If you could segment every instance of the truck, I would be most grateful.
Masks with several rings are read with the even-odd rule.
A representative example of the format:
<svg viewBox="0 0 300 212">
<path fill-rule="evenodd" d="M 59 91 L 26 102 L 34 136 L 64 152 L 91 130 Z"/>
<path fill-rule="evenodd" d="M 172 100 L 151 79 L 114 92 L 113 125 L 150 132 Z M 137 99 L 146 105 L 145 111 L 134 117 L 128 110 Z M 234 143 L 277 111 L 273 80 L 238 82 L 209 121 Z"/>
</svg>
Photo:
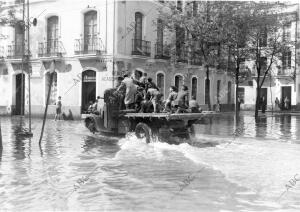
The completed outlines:
<svg viewBox="0 0 300 212">
<path fill-rule="evenodd" d="M 112 89 L 109 91 L 104 92 L 104 105 L 99 113 L 87 115 L 84 121 L 87 128 L 93 133 L 120 135 L 124 135 L 129 132 L 134 132 L 137 138 L 141 139 L 145 139 L 146 143 L 149 143 L 157 138 L 162 141 L 178 144 L 184 139 L 189 139 L 194 133 L 194 124 L 199 120 L 206 116 L 214 114 L 215 112 L 209 111 L 198 113 L 138 113 L 134 110 L 124 110 L 120 109 L 118 98 L 113 95 Z M 181 139 L 173 139 L 176 137 Z"/>
</svg>

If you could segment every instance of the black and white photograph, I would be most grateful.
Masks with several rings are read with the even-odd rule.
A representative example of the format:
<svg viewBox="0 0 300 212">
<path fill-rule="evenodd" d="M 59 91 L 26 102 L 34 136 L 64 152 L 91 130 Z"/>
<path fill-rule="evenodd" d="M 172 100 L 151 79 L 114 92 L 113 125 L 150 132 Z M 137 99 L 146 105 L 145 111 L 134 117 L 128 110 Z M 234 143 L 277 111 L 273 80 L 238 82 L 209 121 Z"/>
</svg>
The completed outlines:
<svg viewBox="0 0 300 212">
<path fill-rule="evenodd" d="M 296 212 L 300 210 L 300 0 L 180 0 L 0 0 L 0 212 L 31 211 L 52 211 L 155 212 Z"/>
</svg>

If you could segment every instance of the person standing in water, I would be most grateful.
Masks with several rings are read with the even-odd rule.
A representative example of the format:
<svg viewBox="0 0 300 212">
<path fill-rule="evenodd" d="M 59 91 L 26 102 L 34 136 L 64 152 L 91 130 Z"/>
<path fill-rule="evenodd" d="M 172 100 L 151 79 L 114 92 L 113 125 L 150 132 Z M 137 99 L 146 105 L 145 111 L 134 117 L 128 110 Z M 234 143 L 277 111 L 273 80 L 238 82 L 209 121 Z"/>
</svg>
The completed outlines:
<svg viewBox="0 0 300 212">
<path fill-rule="evenodd" d="M 58 117 L 58 120 L 61 120 L 61 116 L 62 112 L 61 107 L 62 109 L 61 96 L 60 97 L 59 95 L 58 100 L 56 104 L 56 110 L 55 121 L 56 121 Z"/>
</svg>

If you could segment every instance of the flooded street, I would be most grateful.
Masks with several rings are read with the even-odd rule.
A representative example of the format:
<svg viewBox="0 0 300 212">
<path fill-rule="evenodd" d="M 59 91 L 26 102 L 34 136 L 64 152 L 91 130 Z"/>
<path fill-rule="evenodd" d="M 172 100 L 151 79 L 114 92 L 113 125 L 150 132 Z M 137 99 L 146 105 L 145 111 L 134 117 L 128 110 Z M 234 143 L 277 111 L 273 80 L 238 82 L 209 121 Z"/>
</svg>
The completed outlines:
<svg viewBox="0 0 300 212">
<path fill-rule="evenodd" d="M 47 120 L 41 149 L 38 144 L 42 122 L 39 118 L 33 120 L 33 138 L 29 139 L 15 136 L 20 129 L 20 118 L 1 117 L 3 140 L 3 150 L 0 166 L 0 204 L 1 210 L 27 211 L 40 210 L 78 210 L 117 211 L 300 211 L 300 116 L 292 115 L 268 115 L 260 118 L 260 123 L 255 124 L 253 116 L 245 114 L 241 117 L 241 123 L 238 128 L 234 128 L 234 118 L 232 114 L 225 114 L 219 117 L 206 118 L 196 125 L 196 135 L 192 143 L 202 145 L 191 145 L 187 144 L 175 145 L 158 142 L 147 144 L 129 133 L 126 138 L 102 136 L 93 136 L 84 126 L 82 121 L 59 121 Z M 293 182 L 292 186 L 289 181 Z"/>
</svg>

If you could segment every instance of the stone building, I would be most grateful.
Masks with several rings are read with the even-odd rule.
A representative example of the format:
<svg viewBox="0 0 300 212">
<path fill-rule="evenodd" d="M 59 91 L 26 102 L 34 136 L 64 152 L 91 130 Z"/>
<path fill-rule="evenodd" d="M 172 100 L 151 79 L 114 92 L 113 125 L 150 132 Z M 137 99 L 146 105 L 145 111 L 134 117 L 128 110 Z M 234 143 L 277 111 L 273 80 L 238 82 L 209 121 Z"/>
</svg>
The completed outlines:
<svg viewBox="0 0 300 212">
<path fill-rule="evenodd" d="M 170 86 L 175 84 L 178 88 L 182 83 L 189 87 L 190 95 L 195 95 L 200 105 L 206 110 L 209 95 L 212 105 L 216 104 L 218 95 L 223 109 L 233 108 L 234 100 L 234 80 L 223 72 L 212 69 L 207 86 L 205 86 L 205 67 L 198 61 L 192 61 L 189 65 L 185 59 L 174 63 L 170 58 L 168 47 L 170 41 L 166 32 L 157 25 L 158 8 L 165 5 L 160 1 L 155 1 L 79 0 L 30 0 L 30 22 L 37 18 L 37 26 L 30 25 L 30 78 L 32 114 L 38 116 L 42 114 L 45 107 L 50 81 L 50 70 L 55 69 L 49 104 L 48 114 L 52 116 L 55 112 L 55 103 L 59 95 L 62 97 L 63 111 L 67 114 L 71 112 L 75 118 L 86 112 L 88 103 L 95 100 L 97 96 L 103 96 L 104 90 L 115 86 L 115 78 L 127 70 L 145 72 L 153 79 L 166 97 Z M 28 114 L 29 92 L 27 67 L 22 64 L 22 55 L 28 55 L 27 50 L 28 39 L 22 24 L 1 27 L 0 54 L 0 113 L 18 115 L 23 111 Z M 22 0 L 7 0 L 1 13 L 5 14 L 10 8 L 15 8 L 17 17 L 22 21 Z M 23 54 L 23 40 L 25 40 L 25 46 Z M 25 105 L 23 109 L 22 101 Z"/>
</svg>

